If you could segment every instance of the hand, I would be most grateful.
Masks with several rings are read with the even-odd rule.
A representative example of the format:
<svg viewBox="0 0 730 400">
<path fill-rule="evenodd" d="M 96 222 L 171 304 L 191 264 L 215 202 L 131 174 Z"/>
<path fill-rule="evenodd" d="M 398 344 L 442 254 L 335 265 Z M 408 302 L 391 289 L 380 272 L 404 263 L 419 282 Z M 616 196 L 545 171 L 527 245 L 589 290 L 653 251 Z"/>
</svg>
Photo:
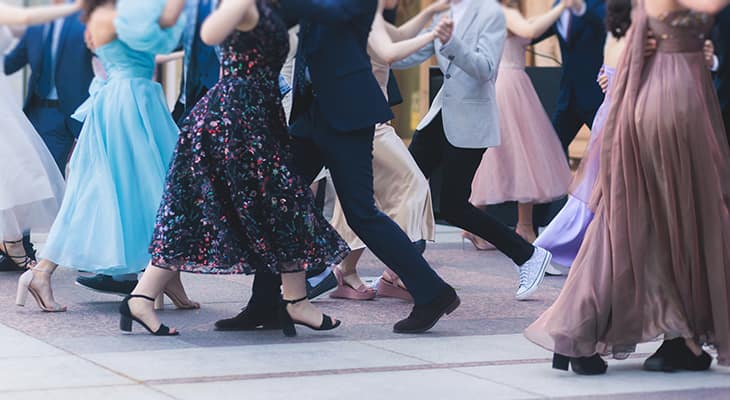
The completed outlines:
<svg viewBox="0 0 730 400">
<path fill-rule="evenodd" d="M 454 25 L 453 21 L 450 17 L 446 16 L 441 19 L 437 25 L 434 30 L 436 37 L 440 40 L 442 44 L 448 43 L 452 36 L 453 32 Z"/>
<path fill-rule="evenodd" d="M 449 10 L 451 6 L 451 0 L 437 0 L 427 8 L 434 14 L 436 14 Z"/>
<path fill-rule="evenodd" d="M 597 81 L 603 93 L 606 93 L 608 88 L 608 75 L 602 70 L 599 76 Z"/>
<path fill-rule="evenodd" d="M 572 10 L 577 11 L 584 7 L 584 0 L 567 0 L 571 3 L 569 4 L 566 3 L 566 8 L 570 8 Z"/>
<path fill-rule="evenodd" d="M 645 50 L 645 57 L 650 57 L 654 55 L 656 51 L 657 47 L 657 42 L 655 38 L 654 34 L 651 30 L 648 33 L 646 45 Z"/>
<path fill-rule="evenodd" d="M 576 4 L 578 0 L 562 0 L 560 3 L 560 5 L 562 5 L 564 10 L 567 9 L 571 9 L 577 6 L 577 4 Z"/>
<path fill-rule="evenodd" d="M 714 56 L 715 50 L 713 42 L 710 40 L 706 40 L 704 46 L 703 51 L 705 59 L 706 65 L 707 63 L 708 68 L 712 68 L 714 65 Z"/>
</svg>

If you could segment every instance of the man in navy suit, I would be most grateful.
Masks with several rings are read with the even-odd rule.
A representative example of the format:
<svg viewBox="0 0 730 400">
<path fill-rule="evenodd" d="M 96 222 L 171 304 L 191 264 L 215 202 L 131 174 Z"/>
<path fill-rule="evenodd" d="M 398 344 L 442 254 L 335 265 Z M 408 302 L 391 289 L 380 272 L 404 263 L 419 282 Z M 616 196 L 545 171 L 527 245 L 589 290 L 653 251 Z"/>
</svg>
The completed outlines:
<svg viewBox="0 0 730 400">
<path fill-rule="evenodd" d="M 90 83 L 94 76 L 91 63 L 92 55 L 85 45 L 84 38 L 85 26 L 80 22 L 78 14 L 43 25 L 30 27 L 15 48 L 4 59 L 5 74 L 12 74 L 29 64 L 32 71 L 28 84 L 28 94 L 25 102 L 24 111 L 44 141 L 54 158 L 59 168 L 63 174 L 73 144 L 80 131 L 81 124 L 70 118 L 80 104 L 86 100 Z M 64 0 L 56 0 L 55 3 L 64 3 Z"/>
<path fill-rule="evenodd" d="M 400 276 L 413 296 L 415 305 L 409 317 L 395 324 L 394 331 L 398 333 L 417 333 L 426 331 L 435 325 L 444 314 L 452 312 L 461 303 L 455 291 L 435 273 L 406 235 L 396 224 L 376 208 L 373 195 L 372 154 L 374 126 L 393 117 L 387 102 L 374 77 L 367 49 L 367 41 L 377 7 L 377 0 L 281 0 L 281 13 L 289 25 L 300 23 L 300 38 L 294 76 L 294 95 L 291 122 L 293 161 L 292 168 L 306 179 L 313 180 L 324 165 L 329 169 L 349 225 L 375 255 Z M 253 330 L 257 327 L 271 328 L 275 326 L 276 309 L 280 296 L 280 278 L 261 267 L 256 271 L 252 296 L 246 309 L 232 320 L 248 324 Z"/>
<path fill-rule="evenodd" d="M 574 8 L 579 11 L 565 10 L 559 20 L 544 34 L 533 42 L 536 43 L 554 35 L 558 36 L 562 57 L 562 73 L 558 103 L 552 122 L 567 155 L 568 147 L 584 124 L 591 126 L 596 113 L 603 99 L 603 94 L 596 82 L 596 77 L 602 65 L 606 33 L 605 22 L 605 0 L 584 0 L 583 4 Z"/>
<path fill-rule="evenodd" d="M 728 135 L 728 142 L 730 142 L 730 6 L 716 15 L 716 20 L 712 38 L 719 63 L 715 75 L 715 84 L 720 102 L 725 128 Z"/>
</svg>

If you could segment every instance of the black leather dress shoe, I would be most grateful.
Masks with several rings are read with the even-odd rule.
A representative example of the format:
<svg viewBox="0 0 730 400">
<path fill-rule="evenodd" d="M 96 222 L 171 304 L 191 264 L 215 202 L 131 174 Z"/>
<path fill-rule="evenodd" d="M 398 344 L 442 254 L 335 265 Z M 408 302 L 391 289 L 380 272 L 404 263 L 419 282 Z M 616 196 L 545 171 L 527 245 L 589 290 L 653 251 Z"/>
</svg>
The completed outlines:
<svg viewBox="0 0 730 400">
<path fill-rule="evenodd" d="M 254 312 L 250 310 L 250 307 L 246 307 L 238 314 L 232 318 L 220 320 L 215 323 L 215 329 L 218 331 L 239 331 L 268 330 L 278 330 L 281 326 L 278 316 L 278 311 L 276 308 L 266 311 L 258 310 Z"/>
<path fill-rule="evenodd" d="M 327 276 L 314 286 L 310 284 L 309 277 L 306 281 L 307 297 L 312 300 L 333 289 L 337 287 L 337 281 L 336 277 L 334 273 L 331 269 L 327 269 Z"/>
<path fill-rule="evenodd" d="M 427 331 L 433 327 L 440 319 L 443 315 L 452 313 L 460 304 L 460 299 L 453 288 L 449 286 L 438 297 L 428 304 L 414 306 L 409 317 L 395 324 L 393 330 L 396 333 L 422 333 Z"/>
<path fill-rule="evenodd" d="M 422 240 L 424 239 L 413 242 L 413 244 L 416 248 L 419 253 L 422 254 L 425 252 L 427 244 L 426 240 Z"/>
<path fill-rule="evenodd" d="M 696 371 L 703 371 L 709 369 L 712 363 L 712 357 L 704 351 L 698 356 L 691 351 L 683 338 L 677 338 L 670 340 L 665 340 L 657 351 L 644 362 L 643 368 L 648 371 L 659 372 L 674 372 L 679 370 Z"/>
<path fill-rule="evenodd" d="M 98 274 L 90 277 L 81 276 L 76 279 L 76 284 L 85 288 L 105 294 L 111 294 L 123 296 L 126 296 L 132 293 L 138 282 L 137 280 L 131 281 L 118 281 L 107 275 Z"/>
</svg>

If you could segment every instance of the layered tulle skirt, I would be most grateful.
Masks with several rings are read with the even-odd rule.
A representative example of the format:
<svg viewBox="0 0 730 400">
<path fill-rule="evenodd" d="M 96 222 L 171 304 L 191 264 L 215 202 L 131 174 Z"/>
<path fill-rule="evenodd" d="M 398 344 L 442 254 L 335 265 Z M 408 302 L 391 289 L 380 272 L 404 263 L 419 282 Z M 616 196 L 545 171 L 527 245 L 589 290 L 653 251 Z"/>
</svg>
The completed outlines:
<svg viewBox="0 0 730 400">
<path fill-rule="evenodd" d="M 0 240 L 16 240 L 27 232 L 47 233 L 55 218 L 60 206 L 64 188 L 64 180 L 52 156 L 43 141 L 24 114 L 19 103 L 13 100 L 9 94 L 13 92 L 6 77 L 0 76 L 0 115 Z"/>
<path fill-rule="evenodd" d="M 93 85 L 91 98 L 79 110 L 77 117 L 85 121 L 70 163 L 70 174 L 66 192 L 61 209 L 51 231 L 41 256 L 64 266 L 92 272 L 101 272 L 112 275 L 139 272 L 148 265 L 150 258 L 148 247 L 152 237 L 156 213 L 161 199 L 165 178 L 178 136 L 178 129 L 171 117 L 160 85 L 148 79 L 135 78 L 131 79 L 113 79 L 105 84 L 98 80 Z"/>
<path fill-rule="evenodd" d="M 565 195 L 568 191 L 571 175 L 561 144 L 528 76 L 522 68 L 506 68 L 500 68 L 496 86 L 496 100 L 499 108 L 501 137 L 501 145 L 486 151 L 473 180 L 470 203 L 479 206 L 515 201 L 526 203 L 544 203 L 552 201 Z"/>
</svg>

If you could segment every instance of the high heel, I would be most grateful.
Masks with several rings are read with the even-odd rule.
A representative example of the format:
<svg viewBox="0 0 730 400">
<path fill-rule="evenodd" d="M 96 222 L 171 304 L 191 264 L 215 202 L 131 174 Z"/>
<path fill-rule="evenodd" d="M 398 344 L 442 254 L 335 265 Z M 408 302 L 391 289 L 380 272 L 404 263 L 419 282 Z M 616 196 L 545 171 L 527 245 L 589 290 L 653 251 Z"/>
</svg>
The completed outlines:
<svg viewBox="0 0 730 400">
<path fill-rule="evenodd" d="M 295 325 L 302 325 L 316 331 L 327 331 L 335 329 L 341 325 L 341 321 L 337 320 L 335 323 L 330 316 L 323 314 L 323 320 L 319 327 L 316 327 L 303 322 L 297 321 L 292 318 L 287 309 L 287 305 L 292 305 L 307 300 L 307 296 L 296 300 L 288 300 L 282 299 L 279 309 L 279 317 L 282 330 L 285 336 L 290 337 L 294 337 L 297 335 Z"/>
<path fill-rule="evenodd" d="M 133 298 L 140 298 L 145 299 L 151 302 L 155 302 L 155 299 L 144 295 L 137 295 L 133 294 L 126 297 L 122 302 L 119 309 L 121 315 L 120 322 L 120 330 L 126 333 L 131 333 L 132 329 L 133 321 L 138 323 L 144 327 L 150 334 L 157 336 L 177 336 L 180 332 L 171 332 L 170 328 L 163 324 L 155 331 L 154 331 L 143 321 L 133 315 L 129 306 L 129 301 Z"/>
<path fill-rule="evenodd" d="M 41 310 L 45 312 L 63 312 L 67 311 L 67 308 L 54 302 L 52 305 L 47 305 L 40 294 L 32 285 L 34 277 L 33 273 L 35 266 L 33 266 L 21 275 L 18 281 L 18 286 L 16 296 L 16 306 L 25 306 L 29 292 L 33 297 Z"/>
<path fill-rule="evenodd" d="M 582 375 L 597 375 L 604 374 L 607 369 L 607 364 L 597 353 L 590 357 L 577 357 L 577 358 L 565 356 L 561 354 L 556 353 L 553 355 L 552 368 L 565 371 L 569 371 L 569 366 L 575 374 Z"/>
<path fill-rule="evenodd" d="M 470 241 L 475 248 L 480 251 L 489 251 L 496 250 L 496 247 L 487 241 L 478 237 L 470 232 L 464 231 L 462 233 L 462 250 L 464 246 L 464 241 L 466 240 Z"/>
<path fill-rule="evenodd" d="M 364 285 L 360 285 L 357 289 L 344 281 L 343 273 L 339 267 L 333 268 L 335 276 L 337 280 L 337 289 L 330 294 L 330 298 L 336 298 L 354 300 L 362 301 L 367 300 L 373 300 L 377 294 L 375 290 Z"/>
<path fill-rule="evenodd" d="M 17 268 L 22 269 L 27 269 L 32 267 L 33 261 L 24 249 L 24 254 L 21 256 L 14 256 L 9 253 L 7 246 L 9 244 L 18 244 L 23 242 L 23 239 L 15 241 L 2 241 L 3 246 L 0 252 L 2 252 Z"/>
</svg>

